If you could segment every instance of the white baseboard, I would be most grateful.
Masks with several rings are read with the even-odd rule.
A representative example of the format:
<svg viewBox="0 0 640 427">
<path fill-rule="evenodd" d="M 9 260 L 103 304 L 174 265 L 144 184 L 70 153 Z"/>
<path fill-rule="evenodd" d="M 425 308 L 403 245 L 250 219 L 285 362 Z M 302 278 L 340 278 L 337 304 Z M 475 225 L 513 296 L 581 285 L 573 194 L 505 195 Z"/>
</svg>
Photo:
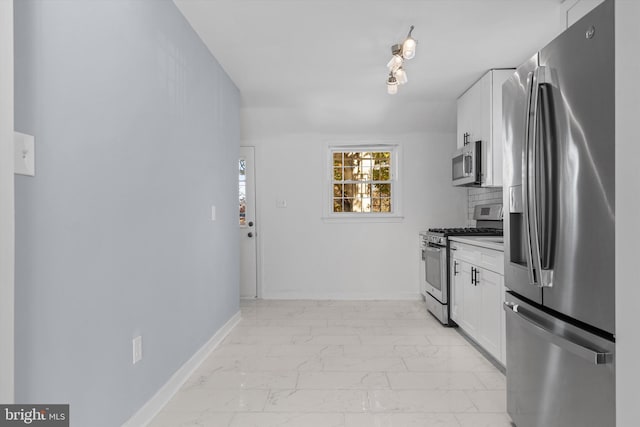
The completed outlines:
<svg viewBox="0 0 640 427">
<path fill-rule="evenodd" d="M 152 398 L 148 401 L 128 420 L 121 427 L 143 427 L 148 425 L 151 421 L 171 399 L 179 390 L 195 371 L 207 358 L 212 352 L 241 320 L 241 314 L 239 310 L 235 315 L 220 328 L 188 361 L 184 363 L 156 393 Z"/>
<path fill-rule="evenodd" d="M 419 300 L 423 298 L 420 293 L 401 292 L 387 293 L 383 292 L 377 293 L 318 293 L 296 292 L 264 292 L 262 298 L 267 299 L 302 300 L 388 300 Z"/>
</svg>

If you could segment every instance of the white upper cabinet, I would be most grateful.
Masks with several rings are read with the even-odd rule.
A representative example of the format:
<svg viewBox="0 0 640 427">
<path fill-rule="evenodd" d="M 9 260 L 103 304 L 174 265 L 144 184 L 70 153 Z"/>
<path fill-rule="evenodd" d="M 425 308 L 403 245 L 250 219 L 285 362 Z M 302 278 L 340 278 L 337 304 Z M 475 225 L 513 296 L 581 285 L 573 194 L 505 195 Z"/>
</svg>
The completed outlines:
<svg viewBox="0 0 640 427">
<path fill-rule="evenodd" d="M 470 143 L 482 140 L 481 153 L 482 159 L 481 166 L 482 176 L 481 180 L 482 186 L 491 187 L 497 187 L 502 186 L 502 85 L 513 73 L 515 69 L 497 69 L 488 71 L 484 76 L 460 96 L 457 101 L 457 148 L 463 147 L 465 142 Z"/>
</svg>

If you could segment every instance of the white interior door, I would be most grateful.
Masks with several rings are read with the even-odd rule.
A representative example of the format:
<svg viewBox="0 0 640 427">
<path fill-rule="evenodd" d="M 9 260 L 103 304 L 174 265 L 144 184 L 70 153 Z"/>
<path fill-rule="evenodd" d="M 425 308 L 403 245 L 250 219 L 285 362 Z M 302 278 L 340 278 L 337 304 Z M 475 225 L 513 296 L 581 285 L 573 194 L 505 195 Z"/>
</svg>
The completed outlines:
<svg viewBox="0 0 640 427">
<path fill-rule="evenodd" d="M 254 147 L 240 147 L 239 170 L 239 203 L 240 207 L 239 218 L 240 256 L 240 298 L 257 298 L 257 234 L 255 208 L 255 182 Z"/>
</svg>

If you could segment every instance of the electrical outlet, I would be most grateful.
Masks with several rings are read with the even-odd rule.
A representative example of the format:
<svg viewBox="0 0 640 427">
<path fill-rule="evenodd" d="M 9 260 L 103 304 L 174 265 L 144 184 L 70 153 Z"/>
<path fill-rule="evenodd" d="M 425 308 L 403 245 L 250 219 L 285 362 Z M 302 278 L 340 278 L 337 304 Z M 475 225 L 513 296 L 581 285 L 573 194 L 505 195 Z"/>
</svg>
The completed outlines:
<svg viewBox="0 0 640 427">
<path fill-rule="evenodd" d="M 133 364 L 135 364 L 141 360 L 142 358 L 142 336 L 138 336 L 134 338 L 133 339 L 132 343 L 133 347 Z"/>
<path fill-rule="evenodd" d="M 287 208 L 287 203 L 286 199 L 276 199 L 276 207 L 279 208 Z"/>
</svg>

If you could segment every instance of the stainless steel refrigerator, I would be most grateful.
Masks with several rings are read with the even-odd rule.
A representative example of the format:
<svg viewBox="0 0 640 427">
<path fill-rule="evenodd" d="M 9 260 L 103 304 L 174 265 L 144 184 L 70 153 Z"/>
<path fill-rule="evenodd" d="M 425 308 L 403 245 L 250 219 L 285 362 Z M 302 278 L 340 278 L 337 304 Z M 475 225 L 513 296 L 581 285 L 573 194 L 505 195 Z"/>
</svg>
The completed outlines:
<svg viewBox="0 0 640 427">
<path fill-rule="evenodd" d="M 517 427 L 615 427 L 615 264 L 614 237 L 615 225 L 614 130 L 614 1 L 608 0 L 573 25 L 519 68 L 503 87 L 503 133 L 505 144 L 504 228 L 505 232 L 505 284 L 508 289 L 505 299 L 507 364 L 507 410 Z"/>
</svg>

